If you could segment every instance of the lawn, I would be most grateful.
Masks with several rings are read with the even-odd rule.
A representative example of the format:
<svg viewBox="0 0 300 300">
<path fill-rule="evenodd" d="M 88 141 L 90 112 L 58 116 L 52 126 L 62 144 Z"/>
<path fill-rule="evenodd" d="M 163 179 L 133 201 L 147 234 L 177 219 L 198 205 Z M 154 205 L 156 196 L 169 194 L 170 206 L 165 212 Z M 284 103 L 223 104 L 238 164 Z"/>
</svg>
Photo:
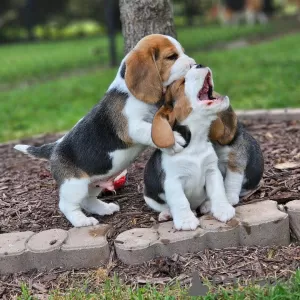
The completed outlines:
<svg viewBox="0 0 300 300">
<path fill-rule="evenodd" d="M 300 34 L 293 34 L 275 40 L 239 49 L 225 50 L 218 50 L 207 52 L 192 51 L 188 52 L 200 63 L 210 66 L 213 70 L 216 90 L 221 93 L 229 95 L 235 109 L 300 107 L 300 84 L 294 84 L 300 81 L 300 51 L 296 51 L 300 46 Z M 17 87 L 13 89 L 0 91 L 0 119 L 3 124 L 0 129 L 0 142 L 44 132 L 55 132 L 69 129 L 100 99 L 115 75 L 116 69 L 103 68 L 98 70 L 92 70 L 85 74 L 75 74 L 71 76 L 61 77 L 37 84 Z M 194 35 L 190 37 L 195 46 L 197 41 Z M 44 51 L 40 50 L 40 56 L 46 55 Z M 200 45 L 204 37 L 198 39 Z M 187 43 L 181 40 L 185 48 Z M 35 56 L 39 56 L 37 51 Z"/>
<path fill-rule="evenodd" d="M 47 42 L 32 44 L 9 45 L 0 47 L 0 85 L 16 83 L 22 81 L 29 81 L 47 78 L 76 69 L 83 68 L 107 66 L 108 62 L 108 41 L 106 37 L 100 37 L 98 38 L 93 38 L 77 40 L 52 42 Z M 187 51 L 204 47 L 223 41 L 229 41 L 244 36 L 254 36 L 258 34 L 268 33 L 276 31 L 272 24 L 265 26 L 226 28 L 215 27 L 201 28 L 190 28 L 178 30 L 178 37 Z M 121 59 L 123 52 L 123 39 L 121 35 L 117 35 L 117 40 L 118 58 Z"/>
<path fill-rule="evenodd" d="M 220 286 L 215 288 L 208 283 L 207 294 L 200 297 L 189 297 L 189 292 L 187 288 L 182 288 L 178 283 L 171 287 L 159 286 L 155 286 L 148 284 L 143 287 L 134 288 L 120 283 L 117 279 L 108 280 L 98 288 L 98 291 L 91 293 L 88 292 L 88 288 L 87 286 L 80 289 L 71 289 L 66 291 L 62 294 L 55 290 L 50 293 L 50 299 L 57 300 L 69 300 L 77 299 L 83 300 L 92 299 L 125 300 L 129 299 L 136 300 L 150 300 L 154 299 L 161 300 L 175 300 L 194 299 L 213 300 L 217 299 L 222 300 L 232 299 L 239 300 L 255 300 L 266 299 L 295 300 L 300 299 L 300 271 L 297 271 L 295 275 L 287 282 L 277 283 L 274 285 L 259 286 L 254 284 L 246 286 L 238 285 L 233 288 L 233 286 L 225 288 Z M 22 295 L 17 299 L 22 300 L 35 300 L 27 286 L 22 285 Z"/>
</svg>

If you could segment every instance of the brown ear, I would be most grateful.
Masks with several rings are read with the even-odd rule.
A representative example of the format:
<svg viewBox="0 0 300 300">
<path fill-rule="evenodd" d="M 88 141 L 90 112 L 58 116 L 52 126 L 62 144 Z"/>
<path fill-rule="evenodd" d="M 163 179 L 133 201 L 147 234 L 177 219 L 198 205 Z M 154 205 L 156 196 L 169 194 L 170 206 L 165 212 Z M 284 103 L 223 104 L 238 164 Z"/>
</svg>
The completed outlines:
<svg viewBox="0 0 300 300">
<path fill-rule="evenodd" d="M 190 103 L 185 96 L 176 101 L 175 108 L 174 107 L 176 119 L 180 122 L 186 119 L 191 112 L 192 112 L 192 108 L 190 104 Z"/>
<path fill-rule="evenodd" d="M 172 127 L 175 121 L 174 113 L 173 109 L 169 106 L 167 106 L 163 105 L 156 113 L 153 120 L 151 136 L 154 144 L 159 148 L 168 148 L 174 145 L 175 143 L 175 139 Z"/>
<path fill-rule="evenodd" d="M 222 145 L 226 145 L 230 143 L 232 141 L 236 134 L 237 126 L 237 117 L 233 110 L 231 106 L 228 106 L 230 107 L 226 110 L 218 114 L 218 118 L 213 122 L 210 128 L 209 138 L 213 141 L 218 141 L 218 143 Z"/>
<path fill-rule="evenodd" d="M 191 103 L 188 99 L 185 94 L 185 84 L 184 86 L 185 81 L 184 78 L 178 80 L 174 83 L 171 86 L 167 91 L 166 96 L 165 96 L 168 102 L 172 101 L 173 103 L 175 100 L 174 112 L 176 120 L 180 121 L 181 122 L 187 118 L 188 116 L 192 111 Z"/>
<path fill-rule="evenodd" d="M 125 62 L 126 63 L 125 80 L 127 87 L 134 97 L 147 103 L 153 104 L 158 102 L 162 98 L 163 88 L 161 79 L 155 60 L 155 49 L 148 49 L 146 50 L 132 50 Z"/>
</svg>

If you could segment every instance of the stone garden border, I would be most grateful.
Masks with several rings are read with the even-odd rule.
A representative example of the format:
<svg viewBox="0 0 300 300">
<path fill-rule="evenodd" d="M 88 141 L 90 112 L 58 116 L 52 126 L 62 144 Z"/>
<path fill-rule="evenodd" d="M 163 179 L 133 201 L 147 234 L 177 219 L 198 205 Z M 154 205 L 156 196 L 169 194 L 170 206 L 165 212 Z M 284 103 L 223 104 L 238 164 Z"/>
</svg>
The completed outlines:
<svg viewBox="0 0 300 300">
<path fill-rule="evenodd" d="M 277 202 L 268 200 L 236 207 L 236 218 L 224 224 L 207 215 L 200 218 L 200 227 L 195 231 L 175 231 L 172 222 L 159 223 L 150 228 L 137 228 L 126 231 L 118 235 L 114 242 L 117 255 L 120 260 L 127 264 L 139 264 L 159 256 L 171 256 L 175 253 L 180 254 L 200 251 L 206 248 L 211 249 L 242 246 L 255 246 L 288 245 L 290 241 L 290 232 L 300 241 L 300 199 L 289 202 L 279 209 Z M 73 228 L 68 231 L 60 229 L 53 229 L 35 233 L 30 231 L 24 232 L 14 232 L 0 235 L 0 274 L 5 274 L 28 271 L 34 269 L 43 271 L 59 267 L 67 269 L 97 267 L 108 261 L 110 253 L 109 245 L 107 241 L 107 235 L 113 228 L 106 224 L 101 224 L 93 227 Z M 300 109 L 278 110 L 236 111 L 241 120 L 250 119 L 266 119 L 282 121 L 300 120 Z"/>
</svg>

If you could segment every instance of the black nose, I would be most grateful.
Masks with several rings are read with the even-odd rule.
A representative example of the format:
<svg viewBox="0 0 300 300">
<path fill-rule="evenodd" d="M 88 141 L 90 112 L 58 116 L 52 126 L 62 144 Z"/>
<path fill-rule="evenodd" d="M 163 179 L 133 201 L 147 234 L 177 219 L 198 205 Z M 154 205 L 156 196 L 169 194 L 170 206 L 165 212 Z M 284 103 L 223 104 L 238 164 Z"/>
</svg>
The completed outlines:
<svg viewBox="0 0 300 300">
<path fill-rule="evenodd" d="M 199 64 L 195 67 L 198 68 L 205 68 L 205 66 L 201 64 Z"/>
</svg>

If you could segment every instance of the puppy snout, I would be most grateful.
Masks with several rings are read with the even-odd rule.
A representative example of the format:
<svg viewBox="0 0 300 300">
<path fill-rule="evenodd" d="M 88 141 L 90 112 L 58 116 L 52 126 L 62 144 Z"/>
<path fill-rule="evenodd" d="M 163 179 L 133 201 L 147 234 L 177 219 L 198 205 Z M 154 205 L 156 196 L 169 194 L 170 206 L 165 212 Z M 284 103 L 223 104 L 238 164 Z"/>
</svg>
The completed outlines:
<svg viewBox="0 0 300 300">
<path fill-rule="evenodd" d="M 205 66 L 201 64 L 197 64 L 196 68 L 205 68 Z"/>
</svg>

